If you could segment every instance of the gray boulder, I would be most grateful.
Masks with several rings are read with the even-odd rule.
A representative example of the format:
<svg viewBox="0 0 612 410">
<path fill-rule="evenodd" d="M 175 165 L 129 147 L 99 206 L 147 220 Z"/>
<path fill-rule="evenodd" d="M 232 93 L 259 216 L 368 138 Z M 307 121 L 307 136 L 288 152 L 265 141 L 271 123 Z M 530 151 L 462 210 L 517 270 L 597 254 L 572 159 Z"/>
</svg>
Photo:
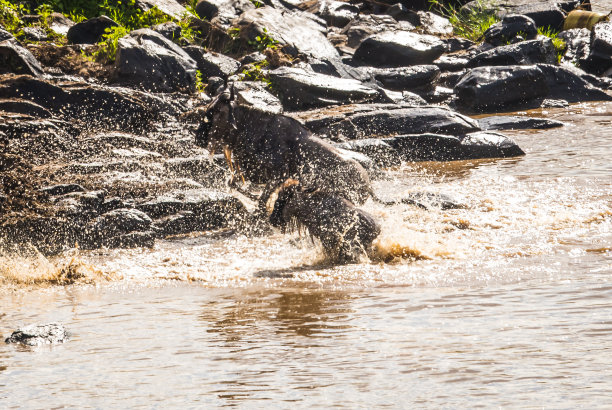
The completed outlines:
<svg viewBox="0 0 612 410">
<path fill-rule="evenodd" d="M 369 101 L 378 96 L 378 92 L 356 80 L 338 78 L 313 72 L 298 68 L 281 67 L 270 72 L 269 77 L 279 98 L 286 109 L 293 110 L 321 107 L 332 105 Z"/>
<path fill-rule="evenodd" d="M 341 1 L 327 0 L 323 0 L 318 3 L 318 8 L 315 14 L 324 19 L 328 25 L 342 28 L 359 15 L 359 8 L 355 5 Z"/>
<path fill-rule="evenodd" d="M 268 84 L 261 82 L 248 82 L 242 81 L 231 84 L 236 94 L 236 100 L 239 105 L 244 106 L 252 107 L 264 112 L 279 114 L 283 112 L 283 107 L 281 101 L 275 96 L 268 91 Z"/>
<path fill-rule="evenodd" d="M 505 16 L 501 21 L 493 25 L 486 30 L 484 34 L 484 38 L 486 42 L 495 46 L 500 46 L 512 41 L 519 33 L 528 40 L 535 39 L 537 36 L 537 27 L 533 19 L 523 15 L 510 14 Z"/>
<path fill-rule="evenodd" d="M 13 332 L 5 341 L 8 344 L 13 343 L 17 343 L 29 346 L 38 346 L 48 344 L 64 343 L 68 340 L 69 334 L 63 325 L 58 323 L 48 323 L 50 324 L 38 325 L 31 325 L 20 328 Z"/>
<path fill-rule="evenodd" d="M 255 9 L 256 7 L 251 1 L 247 0 L 201 0 L 196 5 L 195 10 L 199 17 L 219 25 L 224 28 L 229 28 L 232 21 L 237 18 L 246 11 Z"/>
<path fill-rule="evenodd" d="M 559 33 L 558 37 L 566 43 L 566 51 L 563 57 L 562 61 L 578 66 L 584 67 L 586 61 L 590 53 L 590 45 L 591 31 L 585 28 L 575 29 L 565 30 Z"/>
<path fill-rule="evenodd" d="M 417 65 L 413 66 L 395 68 L 375 69 L 371 70 L 372 76 L 386 88 L 397 91 L 412 90 L 423 90 L 433 88 L 434 84 L 440 75 L 440 69 L 435 65 Z"/>
<path fill-rule="evenodd" d="M 550 64 L 555 64 L 557 61 L 556 51 L 550 38 L 531 40 L 494 48 L 476 55 L 468 62 L 468 67 L 489 66 L 518 65 L 529 65 L 541 63 Z"/>
<path fill-rule="evenodd" d="M 10 32 L 6 31 L 0 24 L 0 42 L 7 40 L 15 39 L 14 38 L 13 36 Z"/>
<path fill-rule="evenodd" d="M 428 35 L 423 35 L 411 32 L 403 31 L 396 31 L 394 32 L 385 32 L 368 37 L 361 43 L 355 52 L 353 59 L 357 62 L 376 67 L 398 67 L 422 64 L 430 64 L 444 53 L 444 43 L 436 37 Z"/>
<path fill-rule="evenodd" d="M 545 79 L 549 92 L 546 98 L 565 100 L 571 103 L 575 102 L 590 101 L 610 101 L 612 98 L 609 94 L 593 85 L 583 77 L 585 73 L 581 70 L 574 67 L 568 67 L 544 64 L 540 64 L 537 66 L 544 74 Z"/>
<path fill-rule="evenodd" d="M 173 41 L 177 40 L 181 37 L 182 31 L 181 27 L 177 24 L 173 22 L 165 22 L 167 23 L 162 23 L 151 27 L 151 31 L 152 30 L 160 34 L 166 38 Z"/>
<path fill-rule="evenodd" d="M 67 38 L 69 43 L 74 44 L 95 44 L 101 40 L 107 28 L 116 27 L 119 25 L 107 16 L 99 16 L 84 21 L 71 26 L 67 32 Z"/>
<path fill-rule="evenodd" d="M 460 80 L 455 87 L 454 90 L 457 95 L 459 105 L 471 110 L 484 112 L 515 105 L 525 104 L 539 98 L 542 99 L 549 94 L 549 90 L 544 73 L 536 66 L 494 66 L 490 67 L 480 67 L 469 70 Z"/>
<path fill-rule="evenodd" d="M 136 0 L 135 2 L 136 7 L 145 12 L 155 7 L 164 13 L 176 19 L 180 19 L 188 14 L 187 10 L 178 2 L 174 0 Z"/>
<path fill-rule="evenodd" d="M 415 25 L 422 27 L 423 31 L 428 34 L 440 36 L 449 36 L 453 34 L 453 27 L 448 18 L 440 16 L 431 12 L 423 11 L 419 11 L 417 14 L 419 19 L 419 23 Z"/>
<path fill-rule="evenodd" d="M 202 74 L 203 79 L 207 79 L 211 77 L 220 77 L 226 79 L 231 75 L 237 72 L 241 65 L 240 62 L 232 58 L 219 53 L 209 52 L 198 46 L 189 46 L 184 48 L 185 52 L 196 62 L 197 68 Z"/>
<path fill-rule="evenodd" d="M 339 55 L 337 51 L 327 38 L 325 27 L 318 23 L 317 17 L 310 13 L 298 11 L 287 11 L 266 6 L 260 8 L 249 10 L 240 15 L 232 24 L 240 29 L 240 35 L 250 41 L 256 41 L 257 36 L 267 36 L 279 42 L 284 51 L 293 55 L 302 54 L 322 60 L 338 59 Z"/>
<path fill-rule="evenodd" d="M 122 82 L 134 83 L 146 90 L 164 92 L 182 91 L 187 92 L 195 92 L 195 87 L 197 66 L 195 61 L 184 51 L 180 47 L 161 35 L 149 29 L 140 29 L 131 32 L 129 36 L 119 39 L 115 66 L 118 77 Z"/>
<path fill-rule="evenodd" d="M 52 31 L 58 34 L 63 36 L 67 36 L 67 34 L 70 28 L 76 24 L 71 20 L 60 13 L 52 13 L 50 17 L 51 23 L 50 21 L 49 27 Z"/>
<path fill-rule="evenodd" d="M 391 136 L 399 134 L 420 134 L 430 132 L 457 135 L 462 135 L 480 130 L 475 121 L 446 107 L 431 106 L 417 107 L 407 107 L 377 104 L 348 106 L 338 110 L 321 111 L 310 113 L 303 113 L 297 115 L 314 134 L 325 135 L 336 140 L 344 140 Z"/>
<path fill-rule="evenodd" d="M 500 158 L 513 157 L 525 155 L 525 153 L 513 140 L 502 134 L 486 131 L 473 133 L 467 135 L 461 139 L 461 147 L 462 159 Z"/>
<path fill-rule="evenodd" d="M 600 22 L 594 26 L 591 34 L 590 49 L 590 53 L 587 59 L 587 64 L 590 70 L 598 74 L 602 74 L 612 68 L 612 22 Z"/>
<path fill-rule="evenodd" d="M 21 74 L 25 74 L 37 77 L 43 75 L 43 68 L 30 51 L 23 47 L 14 39 L 9 39 L 0 42 L 0 74 L 10 73 Z"/>
<path fill-rule="evenodd" d="M 365 14 L 361 14 L 342 29 L 341 34 L 347 36 L 347 46 L 351 48 L 357 48 L 364 40 L 372 35 L 388 31 L 392 32 L 398 30 L 409 31 L 414 29 L 415 25 L 407 21 L 397 21 L 393 18 L 387 15 Z"/>
<path fill-rule="evenodd" d="M 401 157 L 398 151 L 387 142 L 382 139 L 373 138 L 371 139 L 365 139 L 348 141 L 343 143 L 336 144 L 336 147 L 364 154 L 372 159 L 378 167 L 387 167 L 396 166 L 401 164 Z"/>
</svg>

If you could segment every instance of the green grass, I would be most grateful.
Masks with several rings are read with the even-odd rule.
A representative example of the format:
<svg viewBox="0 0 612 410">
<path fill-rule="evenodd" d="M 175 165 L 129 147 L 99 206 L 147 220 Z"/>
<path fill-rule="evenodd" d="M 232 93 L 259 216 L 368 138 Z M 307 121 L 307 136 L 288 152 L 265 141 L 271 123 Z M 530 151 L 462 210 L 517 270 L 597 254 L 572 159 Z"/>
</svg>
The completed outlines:
<svg viewBox="0 0 612 410">
<path fill-rule="evenodd" d="M 454 34 L 472 41 L 481 41 L 484 33 L 490 26 L 500 21 L 495 15 L 488 11 L 483 7 L 477 7 L 473 8 L 468 12 L 463 12 L 452 5 L 442 3 L 440 0 L 429 0 L 431 9 L 448 18 L 454 29 Z"/>
<path fill-rule="evenodd" d="M 567 45 L 565 41 L 558 37 L 560 31 L 557 31 L 548 26 L 549 27 L 539 27 L 537 31 L 539 35 L 545 36 L 551 39 L 554 47 L 557 54 L 557 62 L 561 62 L 562 59 L 567 49 Z"/>
</svg>

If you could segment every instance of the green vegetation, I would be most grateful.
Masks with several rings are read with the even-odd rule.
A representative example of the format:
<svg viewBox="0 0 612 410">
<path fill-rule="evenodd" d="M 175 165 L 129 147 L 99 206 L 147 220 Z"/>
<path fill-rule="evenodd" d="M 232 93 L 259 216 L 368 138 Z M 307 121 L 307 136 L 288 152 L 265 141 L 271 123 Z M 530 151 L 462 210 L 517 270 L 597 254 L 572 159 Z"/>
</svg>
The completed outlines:
<svg viewBox="0 0 612 410">
<path fill-rule="evenodd" d="M 560 63 L 567 49 L 567 45 L 565 41 L 558 37 L 559 31 L 554 30 L 550 27 L 538 27 L 538 34 L 545 36 L 551 39 L 554 47 L 557 54 L 557 62 Z"/>
<path fill-rule="evenodd" d="M 197 92 L 199 92 L 201 93 L 205 91 L 206 85 L 203 81 L 203 76 L 201 71 L 197 69 L 196 74 L 196 80 L 195 85 Z"/>
<path fill-rule="evenodd" d="M 259 51 L 262 51 L 268 48 L 276 48 L 279 42 L 269 36 L 267 29 L 263 27 L 263 34 L 256 37 L 254 41 L 249 41 L 248 44 Z"/>
<path fill-rule="evenodd" d="M 484 32 L 492 25 L 499 21 L 495 15 L 491 11 L 487 10 L 483 7 L 475 7 L 466 12 L 463 12 L 452 5 L 442 3 L 440 0 L 429 0 L 430 8 L 436 11 L 447 18 L 453 26 L 455 35 L 474 41 L 478 41 L 482 39 Z"/>
<path fill-rule="evenodd" d="M 106 29 L 102 40 L 99 44 L 100 48 L 96 51 L 93 54 L 94 59 L 98 61 L 111 62 L 115 61 L 116 52 L 118 47 L 118 43 L 119 39 L 123 37 L 129 33 L 129 30 L 122 26 L 114 26 Z"/>
<path fill-rule="evenodd" d="M 23 23 L 20 17 L 25 14 L 29 14 L 29 8 L 23 4 L 14 4 L 8 1 L 4 0 L 0 0 L 0 23 L 3 27 L 14 35 L 17 35 Z"/>
<path fill-rule="evenodd" d="M 257 63 L 250 64 L 241 72 L 242 76 L 242 81 L 260 81 L 268 84 L 270 86 L 271 82 L 265 74 L 263 70 L 269 65 L 267 60 L 262 61 Z"/>
</svg>

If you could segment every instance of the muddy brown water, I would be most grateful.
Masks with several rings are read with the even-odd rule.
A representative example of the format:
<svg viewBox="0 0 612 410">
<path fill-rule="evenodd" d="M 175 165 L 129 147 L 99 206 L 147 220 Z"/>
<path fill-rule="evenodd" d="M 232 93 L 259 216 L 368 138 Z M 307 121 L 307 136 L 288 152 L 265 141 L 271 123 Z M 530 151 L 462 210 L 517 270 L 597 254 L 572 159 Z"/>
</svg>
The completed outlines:
<svg viewBox="0 0 612 410">
<path fill-rule="evenodd" d="M 92 285 L 33 287 L 6 283 L 0 292 L 0 333 L 5 337 L 19 325 L 60 321 L 74 334 L 67 344 L 30 349 L 0 343 L 0 408 L 122 407 L 272 407 L 459 408 L 475 407 L 610 408 L 612 400 L 612 103 L 591 103 L 527 113 L 565 121 L 565 128 L 508 132 L 528 153 L 522 158 L 466 162 L 408 164 L 388 172 L 389 178 L 375 183 L 380 196 L 394 197 L 416 190 L 447 193 L 468 204 L 468 209 L 423 211 L 410 206 L 382 207 L 370 203 L 365 206 L 385 222 L 381 246 L 402 245 L 414 258 L 389 264 L 365 263 L 335 267 L 324 264 L 315 245 L 296 234 L 254 238 L 199 235 L 160 242 L 151 250 L 121 250 L 80 253 L 76 258 L 86 265 L 123 279 L 98 280 Z M 4 260 L 4 270 L 15 278 L 37 269 L 51 269 L 59 261 Z"/>
</svg>

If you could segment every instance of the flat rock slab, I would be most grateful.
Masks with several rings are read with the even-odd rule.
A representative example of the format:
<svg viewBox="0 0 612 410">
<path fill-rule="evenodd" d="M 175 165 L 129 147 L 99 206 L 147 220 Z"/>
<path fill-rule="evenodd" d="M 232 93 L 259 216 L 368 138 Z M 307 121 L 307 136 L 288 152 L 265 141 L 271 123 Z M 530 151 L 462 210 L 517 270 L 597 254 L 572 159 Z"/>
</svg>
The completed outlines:
<svg viewBox="0 0 612 410">
<path fill-rule="evenodd" d="M 255 41 L 257 36 L 268 36 L 279 42 L 285 51 L 295 55 L 299 53 L 322 60 L 338 59 L 339 55 L 336 49 L 326 37 L 326 29 L 317 22 L 318 18 L 310 13 L 298 11 L 287 11 L 267 6 L 244 12 L 232 25 L 241 29 L 241 36 L 245 36 L 249 41 Z"/>
<path fill-rule="evenodd" d="M 549 64 L 555 64 L 557 61 L 557 55 L 551 38 L 524 41 L 514 44 L 500 46 L 478 54 L 469 61 L 467 67 L 492 66 L 517 65 L 531 65 L 540 63 Z"/>
<path fill-rule="evenodd" d="M 316 134 L 323 135 L 336 140 L 344 140 L 391 136 L 398 134 L 418 134 L 432 132 L 455 135 L 462 135 L 480 130 L 476 121 L 445 107 L 434 106 L 412 107 L 407 107 L 371 104 L 366 104 L 308 113 L 301 113 L 296 116 L 302 119 L 306 127 Z"/>
<path fill-rule="evenodd" d="M 478 124 L 483 131 L 496 130 L 508 130 L 531 129 L 548 129 L 565 126 L 561 121 L 551 120 L 543 118 L 539 118 L 515 116 L 492 116 L 478 119 Z"/>
<path fill-rule="evenodd" d="M 69 334 L 63 325 L 58 323 L 48 323 L 50 324 L 38 325 L 31 325 L 20 328 L 13 332 L 5 341 L 8 344 L 13 343 L 17 343 L 29 346 L 38 346 L 48 344 L 64 343 L 68 340 Z"/>
<path fill-rule="evenodd" d="M 365 39 L 356 50 L 353 59 L 362 64 L 377 67 L 398 67 L 422 64 L 430 64 L 443 54 L 445 50 L 444 44 L 439 38 L 429 35 L 424 35 L 406 31 L 388 31 L 373 35 Z"/>
<path fill-rule="evenodd" d="M 195 92 L 197 64 L 186 52 L 177 45 L 160 34 L 150 29 L 140 29 L 131 32 L 129 36 L 119 39 L 115 64 L 116 70 L 120 80 L 128 83 L 137 85 L 148 91 L 169 92 L 177 91 L 188 92 Z"/>
<path fill-rule="evenodd" d="M 211 77 L 220 77 L 225 79 L 229 76 L 237 72 L 241 65 L 241 63 L 230 57 L 218 53 L 208 52 L 200 46 L 189 46 L 183 48 L 187 53 L 197 64 L 197 68 L 201 73 L 204 81 Z"/>
<path fill-rule="evenodd" d="M 269 77 L 285 109 L 294 110 L 323 107 L 330 105 L 347 104 L 372 100 L 378 96 L 378 92 L 356 80 L 344 79 L 317 73 L 298 68 L 282 67 L 269 72 Z"/>
<path fill-rule="evenodd" d="M 371 73 L 377 81 L 379 81 L 384 87 L 394 91 L 404 91 L 431 88 L 440 75 L 440 69 L 435 65 L 417 65 L 406 67 L 371 69 Z"/>
</svg>

